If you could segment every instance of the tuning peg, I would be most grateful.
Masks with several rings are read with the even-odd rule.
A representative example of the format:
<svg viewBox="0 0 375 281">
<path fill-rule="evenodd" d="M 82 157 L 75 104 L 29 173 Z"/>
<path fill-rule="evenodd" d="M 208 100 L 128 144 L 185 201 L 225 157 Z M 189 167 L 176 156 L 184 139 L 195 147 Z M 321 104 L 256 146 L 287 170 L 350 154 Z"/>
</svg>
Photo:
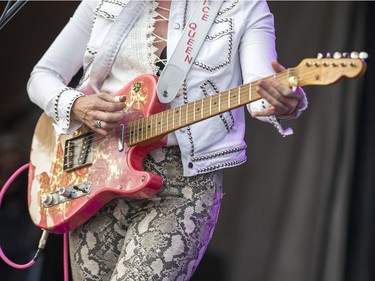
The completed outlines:
<svg viewBox="0 0 375 281">
<path fill-rule="evenodd" d="M 359 54 L 359 58 L 362 60 L 366 60 L 368 57 L 368 53 L 364 52 L 360 52 Z"/>
<path fill-rule="evenodd" d="M 349 58 L 349 53 L 348 52 L 344 52 L 343 54 L 343 58 Z"/>
<path fill-rule="evenodd" d="M 358 59 L 359 57 L 359 56 L 358 52 L 351 52 L 350 57 L 353 59 Z"/>
<path fill-rule="evenodd" d="M 321 59 L 325 56 L 321 53 L 318 53 L 317 56 L 318 59 Z"/>
<path fill-rule="evenodd" d="M 339 59 L 342 58 L 342 54 L 340 52 L 336 52 L 333 54 L 333 58 L 335 59 Z"/>
<path fill-rule="evenodd" d="M 327 52 L 326 57 L 327 58 L 332 58 L 332 53 L 331 52 Z"/>
</svg>

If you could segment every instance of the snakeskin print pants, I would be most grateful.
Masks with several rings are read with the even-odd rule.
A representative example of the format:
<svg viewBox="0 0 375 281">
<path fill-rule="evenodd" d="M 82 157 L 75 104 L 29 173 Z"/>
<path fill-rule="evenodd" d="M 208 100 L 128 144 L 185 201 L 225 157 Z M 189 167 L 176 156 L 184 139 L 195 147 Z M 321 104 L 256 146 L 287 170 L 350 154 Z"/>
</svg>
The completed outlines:
<svg viewBox="0 0 375 281">
<path fill-rule="evenodd" d="M 81 227 L 70 233 L 70 251 L 73 279 L 77 281 L 89 280 L 112 281 L 118 280 L 141 281 L 151 280 L 176 281 L 189 280 L 201 259 L 211 238 L 214 227 L 216 223 L 222 196 L 222 172 L 218 171 L 191 177 L 183 177 L 180 153 L 178 147 L 167 147 L 154 151 L 145 158 L 144 165 L 145 169 L 163 177 L 164 185 L 161 191 L 155 196 L 150 199 L 137 200 L 126 198 L 115 199 L 102 208 L 99 212 Z"/>
</svg>

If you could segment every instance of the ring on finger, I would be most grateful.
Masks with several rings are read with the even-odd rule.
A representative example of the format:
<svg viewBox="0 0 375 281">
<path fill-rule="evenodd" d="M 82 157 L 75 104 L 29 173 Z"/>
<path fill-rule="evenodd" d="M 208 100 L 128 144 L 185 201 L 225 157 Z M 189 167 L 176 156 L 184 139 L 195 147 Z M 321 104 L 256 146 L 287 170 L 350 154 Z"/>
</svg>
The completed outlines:
<svg viewBox="0 0 375 281">
<path fill-rule="evenodd" d="M 98 120 L 96 121 L 94 126 L 99 129 L 101 128 L 102 124 L 102 120 Z"/>
</svg>

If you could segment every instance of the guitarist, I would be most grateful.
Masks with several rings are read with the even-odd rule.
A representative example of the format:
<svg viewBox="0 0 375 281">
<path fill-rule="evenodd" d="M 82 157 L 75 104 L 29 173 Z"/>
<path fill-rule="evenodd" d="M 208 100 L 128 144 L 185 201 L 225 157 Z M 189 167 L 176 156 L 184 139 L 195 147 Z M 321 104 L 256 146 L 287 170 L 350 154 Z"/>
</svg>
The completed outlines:
<svg viewBox="0 0 375 281">
<path fill-rule="evenodd" d="M 152 198 L 140 200 L 125 198 L 114 199 L 97 212 L 91 219 L 70 233 L 70 253 L 74 280 L 189 280 L 202 257 L 214 230 L 222 198 L 222 169 L 242 164 L 246 161 L 244 135 L 244 108 L 238 108 L 168 134 L 168 142 L 165 147 L 152 151 L 144 161 L 145 169 L 161 176 L 164 181 L 163 189 Z M 151 0 L 133 2 L 143 2 L 135 9 L 132 1 L 124 0 L 112 1 L 104 0 L 93 1 L 83 0 L 68 23 L 32 71 L 28 86 L 29 98 L 55 120 L 54 126 L 57 134 L 70 134 L 84 124 L 99 134 L 108 135 L 126 115 L 126 98 L 113 95 L 135 77 L 148 73 L 158 75 L 170 57 L 197 2 L 188 0 L 171 1 Z M 274 25 L 273 17 L 265 1 L 232 0 L 224 2 L 180 90 L 169 106 L 174 107 L 280 72 L 283 68 L 276 60 Z M 252 116 L 273 124 L 282 135 L 290 135 L 291 129 L 284 130 L 279 122 L 298 117 L 307 105 L 306 95 L 299 87 L 294 91 L 274 79 L 259 82 L 256 92 L 264 98 L 247 106 Z M 135 17 L 127 37 L 114 46 L 108 42 L 117 42 L 120 34 L 110 29 L 125 11 L 129 17 Z M 74 89 L 67 86 L 72 78 L 83 66 L 83 74 L 79 85 Z M 101 56 L 102 52 L 116 54 L 110 64 Z M 209 1 L 203 1 L 204 9 L 209 10 Z"/>
</svg>

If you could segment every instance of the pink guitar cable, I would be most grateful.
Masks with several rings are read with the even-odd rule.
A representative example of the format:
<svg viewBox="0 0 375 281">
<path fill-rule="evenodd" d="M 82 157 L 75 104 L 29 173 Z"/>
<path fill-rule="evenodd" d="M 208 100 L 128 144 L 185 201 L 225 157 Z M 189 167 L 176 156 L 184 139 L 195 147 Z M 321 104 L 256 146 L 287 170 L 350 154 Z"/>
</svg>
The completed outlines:
<svg viewBox="0 0 375 281">
<path fill-rule="evenodd" d="M 30 267 L 34 265 L 41 252 L 45 247 L 49 232 L 45 230 L 43 230 L 42 236 L 41 236 L 36 253 L 30 262 L 23 264 L 17 264 L 8 259 L 0 246 L 0 256 L 3 260 L 6 263 L 10 266 L 17 269 L 25 269 Z M 29 168 L 30 164 L 31 163 L 27 163 L 19 168 L 16 172 L 14 172 L 4 185 L 0 192 L 0 207 L 4 196 L 7 190 L 11 184 L 18 175 L 25 170 Z M 69 272 L 68 259 L 68 235 L 66 232 L 64 235 L 64 249 L 63 253 L 64 261 L 64 281 L 68 281 Z"/>
</svg>

